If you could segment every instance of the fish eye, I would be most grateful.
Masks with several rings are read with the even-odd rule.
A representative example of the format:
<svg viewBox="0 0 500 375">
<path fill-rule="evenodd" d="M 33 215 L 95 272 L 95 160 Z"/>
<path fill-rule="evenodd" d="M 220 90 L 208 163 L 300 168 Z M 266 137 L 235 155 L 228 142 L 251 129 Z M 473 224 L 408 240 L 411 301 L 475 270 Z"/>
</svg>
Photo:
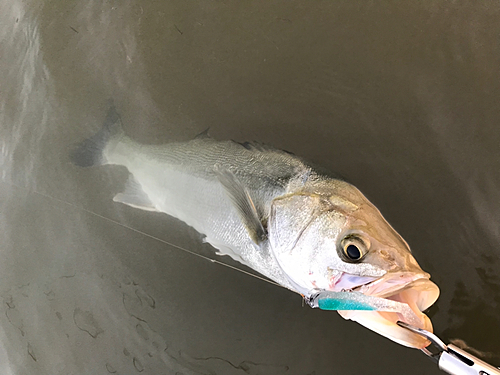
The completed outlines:
<svg viewBox="0 0 500 375">
<path fill-rule="evenodd" d="M 357 260 L 361 258 L 361 253 L 359 249 L 355 245 L 351 244 L 350 245 L 349 244 L 345 250 L 345 253 L 349 258 L 353 260 Z"/>
<path fill-rule="evenodd" d="M 344 260 L 348 262 L 357 262 L 361 260 L 368 251 L 365 244 L 361 239 L 356 236 L 348 236 L 343 239 L 341 243 L 342 253 Z"/>
</svg>

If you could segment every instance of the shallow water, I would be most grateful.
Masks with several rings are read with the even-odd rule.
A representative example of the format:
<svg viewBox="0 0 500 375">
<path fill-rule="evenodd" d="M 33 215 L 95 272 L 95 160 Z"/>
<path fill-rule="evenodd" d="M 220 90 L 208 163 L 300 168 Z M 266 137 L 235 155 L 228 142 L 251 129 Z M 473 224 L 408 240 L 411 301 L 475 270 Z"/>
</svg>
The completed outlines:
<svg viewBox="0 0 500 375">
<path fill-rule="evenodd" d="M 1 254 L 0 269 L 0 369 L 2 374 L 379 374 L 440 373 L 421 353 L 398 345 L 334 313 L 302 307 L 300 297 L 284 289 L 175 249 L 171 246 L 104 219 L 108 218 L 197 253 L 214 256 L 195 231 L 169 216 L 138 211 L 111 202 L 125 181 L 126 172 L 118 167 L 77 169 L 66 158 L 73 144 L 93 134 L 100 127 L 111 98 L 121 114 L 126 132 L 139 141 L 159 143 L 189 139 L 209 127 L 215 139 L 258 140 L 290 151 L 339 173 L 360 188 L 410 244 L 418 261 L 440 287 L 442 295 L 430 313 L 437 333 L 446 341 L 458 337 L 477 349 L 497 354 L 487 360 L 500 366 L 500 200 L 499 65 L 500 7 L 497 2 L 463 3 L 426 2 L 373 4 L 362 1 L 339 2 L 257 1 L 246 3 L 224 1 L 164 2 L 128 1 L 84 2 L 0 0 L 0 131 L 2 186 L 0 197 Z"/>
</svg>

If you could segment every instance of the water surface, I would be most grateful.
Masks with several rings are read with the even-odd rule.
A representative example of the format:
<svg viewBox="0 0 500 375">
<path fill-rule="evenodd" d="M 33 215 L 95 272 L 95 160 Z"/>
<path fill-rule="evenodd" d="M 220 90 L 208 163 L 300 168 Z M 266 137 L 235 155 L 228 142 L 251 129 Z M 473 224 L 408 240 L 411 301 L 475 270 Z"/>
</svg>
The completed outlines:
<svg viewBox="0 0 500 375">
<path fill-rule="evenodd" d="M 477 349 L 496 354 L 488 360 L 500 366 L 500 228 L 499 65 L 500 6 L 491 0 L 478 3 L 404 2 L 258 1 L 247 3 L 232 1 L 91 1 L 74 4 L 62 1 L 0 0 L 0 135 L 2 180 L 0 194 L 1 257 L 0 266 L 0 366 L 2 374 L 402 374 L 440 373 L 421 353 L 398 345 L 334 313 L 303 308 L 299 295 L 189 254 L 105 219 L 110 219 L 192 251 L 214 257 L 211 247 L 201 244 L 200 235 L 177 220 L 164 215 L 139 211 L 111 202 L 124 183 L 127 173 L 118 167 L 78 169 L 66 157 L 73 144 L 92 135 L 101 125 L 111 98 L 120 112 L 126 132 L 139 141 L 153 143 L 188 140 L 208 127 L 216 139 L 259 140 L 290 151 L 338 173 L 360 188 L 410 244 L 417 260 L 441 288 L 442 295 L 430 313 L 437 333 L 446 341 L 458 337 Z"/>
</svg>

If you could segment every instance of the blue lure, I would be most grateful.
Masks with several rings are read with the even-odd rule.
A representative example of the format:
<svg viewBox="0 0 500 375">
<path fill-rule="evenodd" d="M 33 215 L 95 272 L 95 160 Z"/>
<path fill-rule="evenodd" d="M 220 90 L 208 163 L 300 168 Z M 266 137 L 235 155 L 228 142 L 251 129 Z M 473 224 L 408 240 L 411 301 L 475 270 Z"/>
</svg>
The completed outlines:
<svg viewBox="0 0 500 375">
<path fill-rule="evenodd" d="M 326 296 L 320 297 L 318 299 L 318 307 L 323 310 L 356 310 L 375 311 L 377 308 L 367 303 L 356 300 L 351 300 L 342 296 L 338 297 Z"/>
<path fill-rule="evenodd" d="M 337 292 L 321 290 L 315 291 L 308 297 L 306 297 L 306 301 L 312 308 L 319 308 L 323 310 L 360 311 L 376 311 L 393 312 L 398 313 L 399 319 L 416 326 L 420 325 L 420 319 L 410 307 L 408 304 L 373 296 L 365 295 L 359 292 Z"/>
<path fill-rule="evenodd" d="M 371 311 L 405 312 L 412 311 L 407 304 L 383 298 L 373 296 L 369 296 L 359 292 L 344 292 L 322 291 L 318 291 L 305 298 L 311 307 L 318 308 L 325 310 L 348 310 Z"/>
</svg>

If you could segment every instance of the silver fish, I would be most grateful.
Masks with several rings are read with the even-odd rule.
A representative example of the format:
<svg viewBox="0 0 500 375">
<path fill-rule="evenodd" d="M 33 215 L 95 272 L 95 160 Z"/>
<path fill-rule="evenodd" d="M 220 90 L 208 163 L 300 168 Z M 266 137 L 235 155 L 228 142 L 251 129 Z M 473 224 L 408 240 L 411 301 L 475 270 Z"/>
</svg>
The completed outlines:
<svg viewBox="0 0 500 375">
<path fill-rule="evenodd" d="M 205 240 L 218 250 L 218 255 L 227 255 L 278 283 L 309 298 L 319 290 L 336 292 L 353 291 L 382 300 L 401 302 L 409 306 L 416 317 L 411 324 L 432 332 L 431 320 L 422 312 L 434 303 L 439 295 L 439 290 L 414 259 L 406 242 L 387 222 L 376 207 L 354 186 L 342 180 L 321 172 L 293 154 L 257 143 L 240 143 L 232 141 L 216 141 L 205 133 L 188 142 L 159 145 L 146 145 L 137 143 L 123 133 L 120 118 L 112 107 L 103 128 L 95 135 L 81 143 L 71 155 L 74 163 L 80 166 L 112 164 L 125 166 L 131 174 L 124 191 L 115 196 L 113 200 L 139 209 L 162 212 L 180 219 L 205 236 Z M 423 337 L 398 326 L 397 320 L 405 321 L 405 315 L 392 311 L 365 311 L 346 310 L 338 312 L 346 319 L 351 319 L 388 338 L 405 346 L 423 348 L 430 343 Z"/>
</svg>

